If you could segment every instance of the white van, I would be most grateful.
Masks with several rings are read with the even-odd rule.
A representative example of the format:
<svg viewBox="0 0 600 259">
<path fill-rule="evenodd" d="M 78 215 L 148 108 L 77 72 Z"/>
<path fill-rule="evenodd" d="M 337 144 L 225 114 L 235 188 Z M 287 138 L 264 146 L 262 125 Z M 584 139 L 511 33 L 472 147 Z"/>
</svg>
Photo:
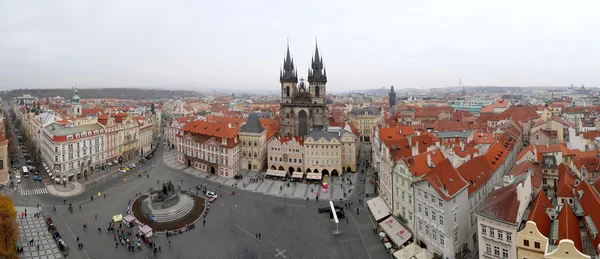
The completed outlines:
<svg viewBox="0 0 600 259">
<path fill-rule="evenodd" d="M 19 172 L 15 172 L 15 179 L 16 183 L 20 183 L 21 181 L 21 176 Z"/>
</svg>

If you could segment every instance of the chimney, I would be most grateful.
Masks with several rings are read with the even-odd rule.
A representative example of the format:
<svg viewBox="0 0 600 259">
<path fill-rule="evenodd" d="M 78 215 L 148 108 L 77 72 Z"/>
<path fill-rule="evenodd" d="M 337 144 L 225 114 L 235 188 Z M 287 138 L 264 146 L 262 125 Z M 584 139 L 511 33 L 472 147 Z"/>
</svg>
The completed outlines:
<svg viewBox="0 0 600 259">
<path fill-rule="evenodd" d="M 419 143 L 419 142 L 420 141 L 416 140 L 414 145 L 412 147 L 412 156 L 416 156 L 419 152 L 419 147 L 418 149 Z"/>
<path fill-rule="evenodd" d="M 432 155 L 428 153 L 426 158 L 427 160 L 427 165 L 431 168 L 435 167 L 434 166 L 431 156 Z"/>
</svg>

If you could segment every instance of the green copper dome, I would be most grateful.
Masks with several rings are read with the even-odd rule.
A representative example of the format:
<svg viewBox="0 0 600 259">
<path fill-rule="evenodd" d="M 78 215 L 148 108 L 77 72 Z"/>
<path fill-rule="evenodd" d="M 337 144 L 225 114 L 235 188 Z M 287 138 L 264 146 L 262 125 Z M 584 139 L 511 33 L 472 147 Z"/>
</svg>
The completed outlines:
<svg viewBox="0 0 600 259">
<path fill-rule="evenodd" d="M 80 99 L 80 97 L 78 95 L 78 91 L 76 88 L 74 91 L 74 95 L 72 99 L 72 103 L 79 103 Z"/>
</svg>

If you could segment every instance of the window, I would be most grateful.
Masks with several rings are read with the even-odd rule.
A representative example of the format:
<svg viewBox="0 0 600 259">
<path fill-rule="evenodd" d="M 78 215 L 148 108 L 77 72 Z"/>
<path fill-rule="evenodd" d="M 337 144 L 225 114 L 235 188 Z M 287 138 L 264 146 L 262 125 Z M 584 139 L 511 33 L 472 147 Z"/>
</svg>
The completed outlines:
<svg viewBox="0 0 600 259">
<path fill-rule="evenodd" d="M 431 202 L 435 204 L 436 200 L 436 199 L 432 194 L 431 198 Z"/>
<path fill-rule="evenodd" d="M 482 234 L 486 234 L 487 232 L 487 227 L 486 226 L 482 224 L 481 227 Z"/>
<path fill-rule="evenodd" d="M 511 240 L 512 242 L 512 233 L 508 232 L 506 234 L 506 240 L 510 242 Z"/>
<path fill-rule="evenodd" d="M 434 229 L 432 229 L 432 239 L 435 241 L 437 241 L 437 231 L 434 227 Z"/>
<path fill-rule="evenodd" d="M 435 223 L 436 219 L 437 221 L 436 217 L 436 213 L 433 209 L 431 213 L 432 217 L 432 219 Z"/>
<path fill-rule="evenodd" d="M 442 199 L 439 199 L 438 202 L 440 207 L 444 206 L 443 205 L 443 203 Z"/>
<path fill-rule="evenodd" d="M 454 241 L 455 243 L 458 242 L 458 232 L 454 232 Z"/>
<path fill-rule="evenodd" d="M 440 243 L 443 247 L 445 243 L 444 239 L 444 235 L 440 235 Z"/>
<path fill-rule="evenodd" d="M 534 246 L 536 249 L 540 249 L 540 243 L 538 242 L 534 242 Z"/>
<path fill-rule="evenodd" d="M 523 245 L 527 247 L 529 247 L 529 240 L 523 240 Z"/>
<path fill-rule="evenodd" d="M 428 198 L 428 194 L 426 193 L 424 193 L 424 199 L 427 200 Z"/>
<path fill-rule="evenodd" d="M 497 256 L 501 255 L 500 254 L 500 250 L 498 246 L 494 246 L 494 254 Z"/>
<path fill-rule="evenodd" d="M 457 213 L 455 212 L 454 211 L 453 216 L 454 223 L 457 223 Z"/>
<path fill-rule="evenodd" d="M 418 212 L 421 213 L 422 211 L 422 207 L 420 203 L 418 206 Z"/>
<path fill-rule="evenodd" d="M 418 224 L 419 222 L 418 226 L 419 224 L 419 230 L 422 230 L 422 221 L 419 220 Z"/>
<path fill-rule="evenodd" d="M 508 258 L 508 250 L 505 248 L 503 248 L 502 251 L 502 258 Z"/>
<path fill-rule="evenodd" d="M 425 216 L 428 217 L 429 215 L 429 211 L 427 207 L 425 209 Z"/>
<path fill-rule="evenodd" d="M 498 239 L 502 240 L 503 238 L 503 232 L 499 230 L 498 231 Z"/>
<path fill-rule="evenodd" d="M 440 215 L 439 220 L 440 225 L 444 225 L 444 219 L 442 215 Z"/>
<path fill-rule="evenodd" d="M 492 239 L 495 235 L 495 230 L 492 228 L 490 228 L 490 237 L 492 237 Z"/>
<path fill-rule="evenodd" d="M 429 225 L 426 225 L 425 227 L 425 231 L 426 235 L 429 235 L 430 231 L 429 230 Z"/>
</svg>

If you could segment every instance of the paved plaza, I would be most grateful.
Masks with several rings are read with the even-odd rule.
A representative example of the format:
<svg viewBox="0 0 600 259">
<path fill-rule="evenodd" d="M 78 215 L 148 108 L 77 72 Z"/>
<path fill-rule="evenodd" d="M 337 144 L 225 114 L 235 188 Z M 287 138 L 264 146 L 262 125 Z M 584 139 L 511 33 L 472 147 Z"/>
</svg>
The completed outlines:
<svg viewBox="0 0 600 259">
<path fill-rule="evenodd" d="M 129 259 L 142 258 L 387 258 L 386 251 L 378 237 L 373 234 L 374 225 L 364 204 L 359 202 L 356 193 L 342 202 L 334 199 L 334 203 L 341 206 L 354 204 L 347 208 L 346 217 L 339 222 L 340 235 L 333 234 L 337 224 L 331 222 L 328 214 L 318 214 L 318 208 L 328 206 L 328 201 L 321 199 L 317 202 L 309 195 L 318 190 L 320 197 L 327 195 L 318 186 L 302 184 L 280 187 L 284 182 L 269 180 L 263 182 L 249 183 L 250 176 L 241 181 L 205 175 L 184 167 L 177 170 L 166 164 L 160 151 L 155 158 L 139 166 L 141 171 L 148 171 L 148 177 L 134 174 L 123 177 L 110 177 L 105 183 L 85 188 L 82 193 L 74 197 L 64 198 L 51 195 L 37 195 L 23 196 L 16 192 L 10 194 L 17 206 L 42 204 L 46 215 L 52 217 L 64 240 L 71 249 L 69 258 L 125 258 Z M 119 214 L 125 216 L 129 203 L 136 193 L 145 192 L 169 180 L 185 189 L 193 189 L 198 185 L 206 185 L 208 189 L 219 194 L 219 198 L 210 206 L 205 225 L 200 222 L 196 224 L 196 228 L 178 235 L 169 237 L 159 234 L 152 238 L 163 251 L 156 255 L 145 245 L 141 251 L 131 252 L 121 245 L 116 245 L 113 233 L 107 233 L 106 229 L 113 216 Z M 339 197 L 348 185 L 341 187 L 339 178 L 332 178 L 332 197 Z M 354 184 L 357 192 L 364 192 L 364 184 Z M 44 222 L 42 218 L 38 222 L 44 233 L 48 233 Z M 357 183 L 367 175 L 354 173 Z M 77 237 L 85 248 L 77 249 Z M 67 210 L 71 202 L 74 209 L 72 213 Z M 82 228 L 83 224 L 88 224 L 88 230 Z M 96 196 L 99 192 L 108 196 Z M 239 183 L 240 188 L 231 187 Z M 230 193 L 236 189 L 236 196 Z M 255 236 L 261 232 L 261 239 Z"/>
<path fill-rule="evenodd" d="M 44 217 L 33 217 L 37 210 L 35 207 L 16 207 L 18 213 L 17 222 L 19 226 L 19 242 L 23 249 L 23 254 L 20 255 L 20 258 L 43 259 L 49 259 L 62 258 L 62 254 L 47 228 Z M 21 217 L 21 212 L 25 212 L 25 208 L 27 211 L 27 217 Z M 30 240 L 34 241 L 33 245 L 29 245 Z"/>
</svg>

